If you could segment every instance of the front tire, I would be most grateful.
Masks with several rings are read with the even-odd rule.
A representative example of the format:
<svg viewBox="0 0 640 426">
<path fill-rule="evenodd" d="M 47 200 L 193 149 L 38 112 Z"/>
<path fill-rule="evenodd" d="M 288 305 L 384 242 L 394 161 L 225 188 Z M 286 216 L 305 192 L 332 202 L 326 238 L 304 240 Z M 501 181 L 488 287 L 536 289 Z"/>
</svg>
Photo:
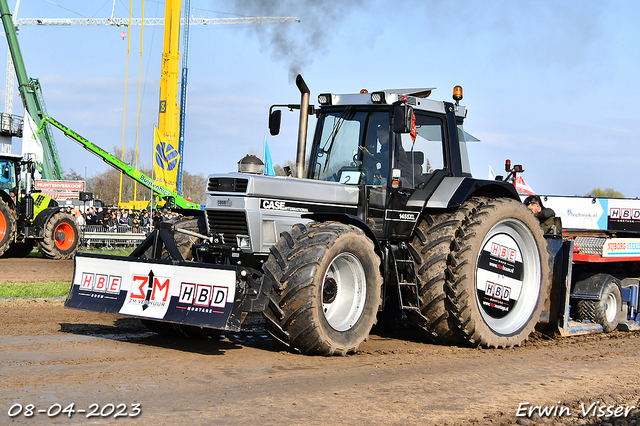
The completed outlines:
<svg viewBox="0 0 640 426">
<path fill-rule="evenodd" d="M 438 215 L 426 216 L 418 227 L 412 245 L 419 267 L 421 316 L 413 315 L 429 338 L 439 343 L 491 347 L 508 347 L 520 345 L 535 328 L 548 297 L 549 285 L 549 259 L 542 230 L 537 220 L 525 206 L 515 200 L 501 199 L 471 198 L 454 212 Z"/>
<path fill-rule="evenodd" d="M 78 249 L 80 240 L 80 233 L 77 225 L 71 216 L 63 212 L 55 212 L 49 219 L 44 226 L 43 235 L 43 240 L 38 242 L 38 247 L 43 256 L 52 259 L 60 260 L 73 258 Z"/>
<path fill-rule="evenodd" d="M 380 257 L 376 254 L 373 243 L 358 227 L 333 222 L 323 223 L 312 222 L 306 225 L 297 224 L 289 231 L 283 232 L 277 244 L 271 248 L 271 254 L 264 266 L 264 288 L 269 290 L 269 304 L 263 313 L 267 330 L 271 336 L 292 350 L 314 355 L 344 355 L 356 352 L 360 344 L 367 339 L 370 331 L 376 320 L 376 315 L 381 304 L 382 276 L 380 270 Z"/>
<path fill-rule="evenodd" d="M 16 231 L 16 216 L 14 211 L 4 200 L 0 199 L 0 256 L 2 256 L 9 248 L 14 239 L 14 235 Z"/>
</svg>

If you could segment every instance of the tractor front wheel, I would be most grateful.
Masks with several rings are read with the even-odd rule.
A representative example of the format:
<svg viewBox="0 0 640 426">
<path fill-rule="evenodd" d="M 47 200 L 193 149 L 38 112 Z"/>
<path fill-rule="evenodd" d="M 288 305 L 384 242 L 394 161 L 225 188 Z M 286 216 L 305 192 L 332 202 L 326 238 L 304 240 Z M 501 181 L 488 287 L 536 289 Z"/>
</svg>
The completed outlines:
<svg viewBox="0 0 640 426">
<path fill-rule="evenodd" d="M 263 313 L 269 334 L 292 350 L 314 355 L 344 355 L 357 351 L 360 344 L 367 339 L 370 331 L 376 320 L 376 315 L 381 304 L 382 276 L 380 270 L 380 259 L 371 240 L 359 228 L 341 223 L 327 222 L 313 222 L 305 225 L 297 224 L 289 231 L 283 233 L 278 243 L 271 248 L 271 254 L 264 266 L 265 287 L 269 292 L 269 304 Z"/>
<path fill-rule="evenodd" d="M 38 247 L 43 256 L 47 258 L 59 260 L 66 259 L 71 259 L 77 251 L 80 239 L 80 232 L 77 225 L 71 216 L 63 212 L 58 212 L 53 214 L 45 224 L 43 232 L 43 240 L 38 242 Z"/>
</svg>

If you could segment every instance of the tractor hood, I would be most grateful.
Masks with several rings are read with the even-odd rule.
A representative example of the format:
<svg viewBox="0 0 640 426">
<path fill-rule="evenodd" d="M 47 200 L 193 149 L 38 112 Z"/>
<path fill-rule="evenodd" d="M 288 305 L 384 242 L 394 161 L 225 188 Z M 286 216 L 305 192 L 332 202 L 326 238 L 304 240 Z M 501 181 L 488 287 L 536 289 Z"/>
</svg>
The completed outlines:
<svg viewBox="0 0 640 426">
<path fill-rule="evenodd" d="M 360 191 L 358 186 L 340 184 L 342 183 L 319 181 L 289 177 L 256 175 L 239 173 L 229 173 L 227 174 L 213 174 L 208 176 L 207 193 L 213 195 L 245 195 L 251 197 L 275 198 L 285 200 L 305 201 L 315 203 L 326 203 L 357 206 Z"/>
</svg>

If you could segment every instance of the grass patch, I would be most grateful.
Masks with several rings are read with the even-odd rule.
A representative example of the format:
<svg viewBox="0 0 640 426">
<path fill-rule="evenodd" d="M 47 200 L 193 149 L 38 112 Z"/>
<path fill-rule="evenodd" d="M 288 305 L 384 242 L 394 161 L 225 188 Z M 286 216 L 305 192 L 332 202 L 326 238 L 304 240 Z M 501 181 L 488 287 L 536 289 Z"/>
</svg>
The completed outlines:
<svg viewBox="0 0 640 426">
<path fill-rule="evenodd" d="M 62 296 L 66 296 L 70 290 L 71 283 L 67 282 L 42 282 L 38 283 L 0 283 L 0 298 L 22 298 L 26 297 L 33 298 L 49 298 Z"/>
<path fill-rule="evenodd" d="M 125 248 L 107 249 L 80 248 L 77 252 L 86 253 L 103 254 L 107 255 L 128 256 L 136 248 L 134 247 L 130 248 Z"/>
</svg>

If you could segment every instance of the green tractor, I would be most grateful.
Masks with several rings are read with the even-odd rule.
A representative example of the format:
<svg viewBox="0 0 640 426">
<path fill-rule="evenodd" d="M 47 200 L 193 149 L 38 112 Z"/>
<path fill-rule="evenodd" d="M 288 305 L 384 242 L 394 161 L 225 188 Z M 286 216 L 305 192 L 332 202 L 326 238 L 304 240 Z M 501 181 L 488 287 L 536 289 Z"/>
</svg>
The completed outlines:
<svg viewBox="0 0 640 426">
<path fill-rule="evenodd" d="M 80 232 L 74 217 L 64 212 L 54 199 L 42 193 L 34 191 L 34 181 L 35 163 L 31 160 L 24 160 L 21 156 L 9 154 L 0 154 L 0 256 L 9 257 L 25 257 L 32 251 L 36 244 L 43 257 L 53 259 L 69 259 L 73 257 L 78 248 L 80 240 Z M 21 182 L 21 169 L 27 170 L 25 182 Z"/>
</svg>

